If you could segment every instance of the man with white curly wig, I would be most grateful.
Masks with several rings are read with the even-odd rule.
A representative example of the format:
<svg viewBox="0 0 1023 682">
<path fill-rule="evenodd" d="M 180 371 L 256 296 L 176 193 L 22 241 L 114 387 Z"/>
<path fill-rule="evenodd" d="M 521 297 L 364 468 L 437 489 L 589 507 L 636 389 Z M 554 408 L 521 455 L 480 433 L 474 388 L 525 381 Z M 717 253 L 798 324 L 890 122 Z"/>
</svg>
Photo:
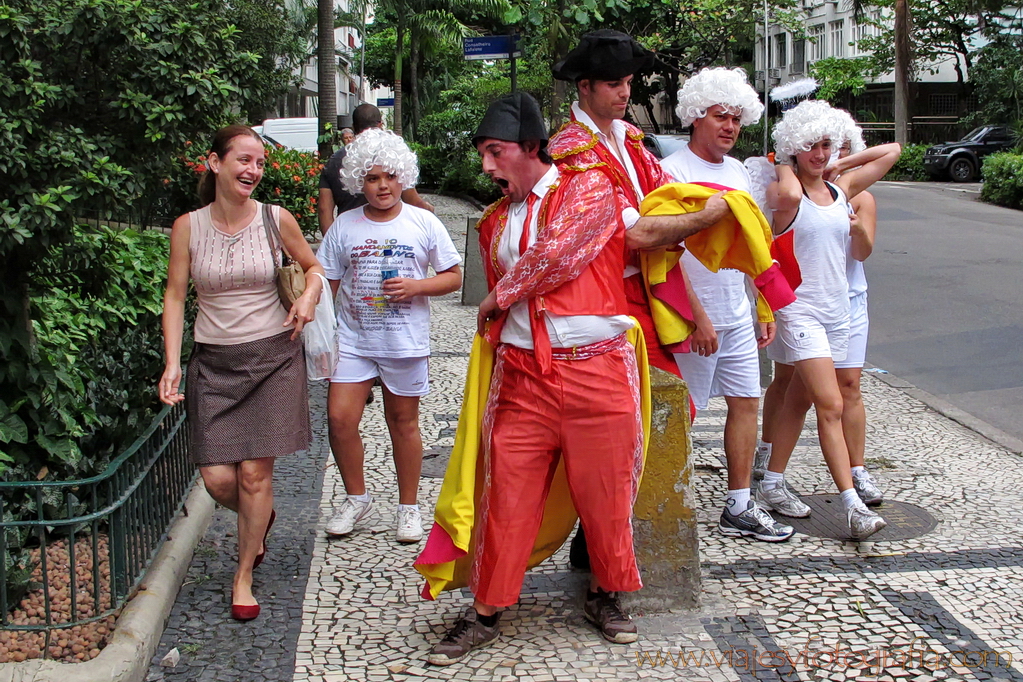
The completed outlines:
<svg viewBox="0 0 1023 682">
<path fill-rule="evenodd" d="M 762 482 L 755 494 L 759 505 L 789 516 L 806 517 L 811 511 L 785 484 L 784 471 L 800 434 L 808 395 L 816 411 L 820 446 L 842 501 L 851 538 L 864 539 L 886 526 L 885 520 L 865 506 L 855 489 L 849 450 L 842 424 L 844 400 L 834 367 L 847 357 L 850 331 L 850 303 L 846 256 L 851 234 L 859 232 L 859 217 L 850 210 L 850 202 L 893 167 L 901 152 L 900 144 L 881 145 L 850 155 L 831 168 L 832 151 L 850 134 L 847 122 L 826 102 L 807 100 L 786 112 L 774 131 L 778 180 L 768 187 L 768 200 L 774 213 L 772 228 L 776 236 L 772 251 L 788 281 L 794 285 L 797 301 L 778 311 L 778 333 L 771 352 L 796 369 L 774 421 L 772 453 Z M 827 179 L 841 173 L 833 183 Z"/>
<path fill-rule="evenodd" d="M 329 536 L 346 536 L 371 509 L 372 499 L 363 477 L 364 452 L 359 430 L 362 413 L 374 381 L 382 383 L 385 417 L 391 438 L 399 489 L 396 540 L 403 543 L 418 542 L 424 533 L 417 499 L 422 460 L 422 442 L 418 422 L 419 400 L 429 389 L 429 298 L 456 291 L 461 284 L 460 255 L 443 224 L 432 212 L 403 203 L 402 191 L 414 187 L 419 174 L 416 156 L 397 134 L 374 127 L 360 134 L 347 149 L 340 175 L 348 192 L 364 194 L 367 204 L 339 215 L 326 235 L 318 253 L 334 296 L 338 297 L 338 361 L 330 381 L 328 397 L 328 436 L 348 496 L 324 528 Z M 429 277 L 430 266 L 437 274 Z"/>
<path fill-rule="evenodd" d="M 750 478 L 756 443 L 760 391 L 760 367 L 758 349 L 770 343 L 776 330 L 772 315 L 759 321 L 759 340 L 754 326 L 746 275 L 735 269 L 710 270 L 687 250 L 681 260 L 692 286 L 687 290 L 697 326 L 691 337 L 691 352 L 673 354 L 699 411 L 707 409 L 710 397 L 724 396 L 728 408 L 723 442 L 728 470 L 728 488 L 718 527 L 720 532 L 731 537 L 750 536 L 765 542 L 786 541 L 794 532 L 792 527 L 775 521 L 751 498 Z M 662 161 L 662 167 L 680 183 L 710 183 L 734 190 L 751 191 L 751 180 L 743 164 L 729 155 L 743 126 L 759 120 L 764 108 L 743 69 L 706 68 L 685 82 L 681 91 L 676 112 L 684 125 L 692 125 L 691 138 L 687 145 Z"/>
</svg>

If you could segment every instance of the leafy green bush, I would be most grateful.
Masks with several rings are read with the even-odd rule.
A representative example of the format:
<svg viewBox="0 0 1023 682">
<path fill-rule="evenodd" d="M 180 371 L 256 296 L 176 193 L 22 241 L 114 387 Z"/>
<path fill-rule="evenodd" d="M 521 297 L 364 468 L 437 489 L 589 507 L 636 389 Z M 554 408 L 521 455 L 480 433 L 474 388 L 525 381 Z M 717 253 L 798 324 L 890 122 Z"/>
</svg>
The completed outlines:
<svg viewBox="0 0 1023 682">
<path fill-rule="evenodd" d="M 30 365 L 11 365 L 10 378 L 26 386 L 21 394 L 0 397 L 0 480 L 79 479 L 101 472 L 111 460 L 133 442 L 158 409 L 154 384 L 163 366 L 162 338 L 159 332 L 169 239 L 156 231 L 138 232 L 81 224 L 73 229 L 70 241 L 54 248 L 38 265 L 39 273 L 30 301 L 35 352 Z M 28 532 L 8 532 L 6 554 L 0 558 L 8 564 L 7 594 L 16 598 L 26 589 L 29 570 L 22 550 Z M 11 521 L 36 515 L 36 500 L 31 494 L 5 499 L 4 518 Z M 194 318 L 194 309 L 186 317 L 188 326 Z M 42 504 L 55 504 L 44 494 Z M 61 509 L 49 508 L 47 514 L 60 513 Z"/>
<path fill-rule="evenodd" d="M 884 180 L 900 180 L 923 181 L 930 180 L 931 176 L 925 169 L 923 165 L 923 157 L 929 145 L 923 144 L 909 144 L 904 146 L 899 159 L 889 172 L 885 175 Z"/>
<path fill-rule="evenodd" d="M 31 298 L 35 352 L 34 365 L 21 369 L 35 379 L 20 394 L 0 399 L 0 440 L 9 470 L 0 472 L 8 480 L 33 480 L 45 466 L 54 478 L 77 478 L 99 472 L 119 450 L 131 442 L 155 412 L 155 380 L 162 367 L 162 344 L 159 327 L 169 242 L 165 234 L 77 225 L 69 242 L 55 248 L 39 265 L 38 288 Z"/>
<path fill-rule="evenodd" d="M 1023 210 L 1023 154 L 1016 154 L 1008 152 L 1003 152 L 990 155 L 984 159 L 982 170 L 983 183 L 981 198 L 986 201 L 999 205 Z"/>
<path fill-rule="evenodd" d="M 259 201 L 283 206 L 295 216 L 304 233 L 310 236 L 319 236 L 316 206 L 318 197 L 320 173 L 324 165 L 317 155 L 268 145 L 267 150 L 268 155 L 263 177 L 253 196 Z M 188 142 L 183 153 L 179 154 L 172 172 L 164 182 L 166 199 L 163 205 L 169 216 L 174 217 L 199 208 L 197 185 L 204 172 L 208 151 L 199 145 Z"/>
</svg>

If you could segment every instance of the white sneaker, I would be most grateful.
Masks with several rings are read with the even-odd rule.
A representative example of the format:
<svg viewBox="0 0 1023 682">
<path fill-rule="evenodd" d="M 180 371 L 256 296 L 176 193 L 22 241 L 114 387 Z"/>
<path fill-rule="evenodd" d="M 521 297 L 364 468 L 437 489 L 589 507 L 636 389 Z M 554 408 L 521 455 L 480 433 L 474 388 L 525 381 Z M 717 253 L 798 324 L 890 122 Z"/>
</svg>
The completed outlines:
<svg viewBox="0 0 1023 682">
<path fill-rule="evenodd" d="M 367 515 L 372 505 L 372 498 L 367 502 L 360 502 L 348 497 L 339 509 L 325 526 L 326 534 L 332 536 L 343 536 L 351 533 L 356 523 Z"/>
<path fill-rule="evenodd" d="M 862 507 L 854 507 L 847 510 L 847 520 L 852 538 L 857 540 L 861 540 L 872 535 L 887 526 L 886 520 L 864 506 Z"/>
<path fill-rule="evenodd" d="M 406 507 L 398 509 L 396 538 L 398 542 L 407 543 L 419 542 L 423 536 L 422 519 L 420 511 L 417 507 Z"/>
<path fill-rule="evenodd" d="M 809 506 L 804 503 L 784 485 L 780 487 L 769 489 L 764 489 L 762 481 L 754 491 L 753 496 L 758 505 L 768 511 L 775 511 L 785 516 L 797 518 L 804 518 L 810 516 L 811 510 Z"/>
</svg>

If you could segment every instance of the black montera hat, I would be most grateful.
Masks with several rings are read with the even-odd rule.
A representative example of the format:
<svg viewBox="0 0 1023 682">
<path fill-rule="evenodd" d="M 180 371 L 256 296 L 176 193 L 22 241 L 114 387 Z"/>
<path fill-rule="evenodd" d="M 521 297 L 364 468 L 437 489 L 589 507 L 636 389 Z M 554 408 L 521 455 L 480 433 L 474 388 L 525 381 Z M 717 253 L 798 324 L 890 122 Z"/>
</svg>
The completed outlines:
<svg viewBox="0 0 1023 682">
<path fill-rule="evenodd" d="M 472 140 L 475 145 L 481 139 L 488 138 L 519 143 L 528 140 L 539 140 L 541 149 L 546 147 L 548 139 L 547 127 L 537 102 L 532 96 L 523 92 L 515 92 L 499 98 L 491 103 Z"/>
<path fill-rule="evenodd" d="M 598 80 L 617 80 L 653 66 L 655 62 L 655 55 L 641 45 L 630 36 L 618 31 L 603 29 L 582 35 L 578 46 L 568 53 L 565 59 L 555 65 L 551 71 L 555 79 L 575 82 L 581 79 L 592 78 Z"/>
</svg>

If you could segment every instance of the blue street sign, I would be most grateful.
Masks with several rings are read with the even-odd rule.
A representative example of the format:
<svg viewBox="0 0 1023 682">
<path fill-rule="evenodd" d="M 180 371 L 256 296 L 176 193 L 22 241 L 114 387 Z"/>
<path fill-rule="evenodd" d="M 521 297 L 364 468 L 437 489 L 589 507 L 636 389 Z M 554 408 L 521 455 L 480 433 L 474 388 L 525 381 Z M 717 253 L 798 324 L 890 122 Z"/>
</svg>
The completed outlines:
<svg viewBox="0 0 1023 682">
<path fill-rule="evenodd" d="M 393 107 L 395 102 L 394 98 L 377 98 L 376 103 L 376 107 Z"/>
<path fill-rule="evenodd" d="M 521 57 L 521 52 L 517 46 L 518 39 L 516 35 L 516 48 L 514 54 L 510 54 L 511 37 L 506 35 L 496 35 L 492 36 L 472 37 L 463 37 L 463 55 L 465 60 L 486 60 L 507 59 L 511 57 Z"/>
</svg>

